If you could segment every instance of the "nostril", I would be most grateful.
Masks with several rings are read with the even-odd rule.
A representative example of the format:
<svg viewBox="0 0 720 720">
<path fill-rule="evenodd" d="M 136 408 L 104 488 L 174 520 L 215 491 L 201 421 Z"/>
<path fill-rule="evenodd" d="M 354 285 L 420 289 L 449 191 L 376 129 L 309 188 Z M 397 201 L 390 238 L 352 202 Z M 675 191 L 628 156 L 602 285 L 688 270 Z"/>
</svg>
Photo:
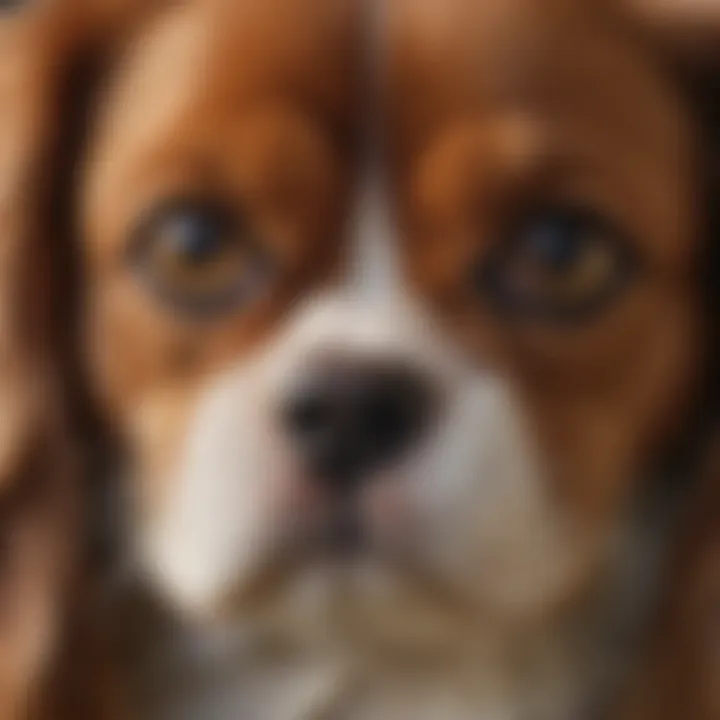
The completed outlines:
<svg viewBox="0 0 720 720">
<path fill-rule="evenodd" d="M 327 398 L 315 393 L 307 392 L 292 399 L 288 404 L 285 411 L 285 423 L 287 428 L 294 437 L 305 437 L 317 435 L 328 429 L 334 423 L 333 410 Z"/>
<path fill-rule="evenodd" d="M 364 407 L 359 412 L 359 422 L 362 427 L 362 434 L 368 444 L 374 448 L 379 460 L 389 461 L 411 444 L 414 435 L 420 432 L 424 424 L 425 414 L 424 402 L 421 400 L 419 391 L 401 378 L 380 384 L 368 394 Z"/>
<path fill-rule="evenodd" d="M 388 363 L 348 360 L 316 368 L 305 378 L 300 390 L 291 397 L 285 408 L 284 416 L 286 432 L 309 470 L 317 479 L 347 490 L 372 477 L 374 473 L 397 461 L 410 450 L 428 423 L 432 403 L 428 382 L 409 368 Z"/>
</svg>

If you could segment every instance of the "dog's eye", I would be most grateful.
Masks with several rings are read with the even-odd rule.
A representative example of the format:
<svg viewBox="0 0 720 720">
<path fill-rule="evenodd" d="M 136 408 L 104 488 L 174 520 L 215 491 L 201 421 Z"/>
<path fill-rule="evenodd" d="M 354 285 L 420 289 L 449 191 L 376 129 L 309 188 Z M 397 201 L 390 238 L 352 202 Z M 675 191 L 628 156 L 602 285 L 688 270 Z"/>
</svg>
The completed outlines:
<svg viewBox="0 0 720 720">
<path fill-rule="evenodd" d="M 630 277 L 634 264 L 629 245 L 614 224 L 589 209 L 574 207 L 547 207 L 528 214 L 512 228 L 508 236 L 490 255 L 476 273 L 475 279 L 482 293 L 491 301 L 498 311 L 524 317 L 532 317 L 553 321 L 580 321 L 601 310 L 622 288 Z"/>
<path fill-rule="evenodd" d="M 252 300 L 267 278 L 269 267 L 268 257 L 253 239 L 252 234 L 231 212 L 209 203 L 189 202 L 174 202 L 152 213 L 140 226 L 131 245 L 131 262 L 136 273 L 147 286 L 174 309 L 188 314 L 203 315 L 220 313 Z"/>
</svg>

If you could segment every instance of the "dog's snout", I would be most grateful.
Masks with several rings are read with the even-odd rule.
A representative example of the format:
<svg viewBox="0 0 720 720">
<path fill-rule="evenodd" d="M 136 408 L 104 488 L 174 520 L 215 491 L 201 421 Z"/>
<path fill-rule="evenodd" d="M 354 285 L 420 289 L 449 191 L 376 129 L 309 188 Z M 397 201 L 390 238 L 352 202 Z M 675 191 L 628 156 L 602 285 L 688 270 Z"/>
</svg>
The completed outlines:
<svg viewBox="0 0 720 720">
<path fill-rule="evenodd" d="M 372 361 L 336 361 L 311 369 L 287 400 L 285 407 L 286 429 L 313 476 L 337 490 L 350 491 L 408 453 L 427 427 L 433 408 L 431 385 L 421 373 L 403 364 Z"/>
</svg>

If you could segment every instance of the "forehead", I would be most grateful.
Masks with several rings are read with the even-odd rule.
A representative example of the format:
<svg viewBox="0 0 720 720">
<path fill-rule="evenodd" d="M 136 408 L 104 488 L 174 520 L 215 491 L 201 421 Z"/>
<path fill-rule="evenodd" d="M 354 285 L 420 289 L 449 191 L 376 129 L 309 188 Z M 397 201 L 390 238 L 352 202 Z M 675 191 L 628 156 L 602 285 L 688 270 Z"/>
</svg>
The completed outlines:
<svg viewBox="0 0 720 720">
<path fill-rule="evenodd" d="M 355 109 L 359 79 L 359 4 L 352 0 L 247 0 L 199 0 L 170 6 L 141 27 L 123 50 L 105 82 L 105 92 L 100 95 L 92 136 L 87 154 L 88 206 L 92 218 L 100 217 L 100 225 L 119 224 L 159 193 L 177 191 L 176 185 L 195 184 L 210 176 L 222 185 L 215 175 L 240 173 L 248 165 L 244 174 L 276 172 L 281 153 L 287 155 L 286 174 L 290 174 L 302 154 L 306 167 L 326 163 L 326 149 L 341 152 L 350 149 L 357 117 Z M 122 218 L 113 222 L 109 214 Z"/>
<path fill-rule="evenodd" d="M 656 128 L 667 137 L 669 128 L 677 137 L 678 107 L 648 46 L 611 1 L 581 0 L 508 0 L 484 2 L 458 0 L 436 3 L 431 0 L 389 0 L 390 73 L 393 116 L 403 127 L 402 136 L 420 143 L 451 117 L 464 114 L 490 112 L 516 107 L 572 125 L 602 126 L 604 133 L 622 141 L 622 135 L 642 138 L 645 144 L 654 140 L 646 134 Z"/>
<path fill-rule="evenodd" d="M 678 113 L 638 33 L 632 32 L 612 3 L 589 0 L 446 0 L 287 0 L 238 2 L 210 0 L 190 3 L 159 18 L 132 47 L 122 71 L 131 78 L 111 112 L 121 113 L 128 138 L 137 129 L 186 121 L 193 112 L 211 125 L 213 112 L 240 110 L 239 106 L 270 97 L 293 101 L 323 116 L 326 121 L 358 129 L 371 108 L 364 91 L 369 85 L 388 89 L 391 117 L 403 141 L 421 143 L 450 117 L 485 110 L 519 106 L 573 125 L 602 126 L 605 134 L 641 139 L 646 147 L 654 142 L 647 129 L 657 128 L 663 145 Z"/>
<path fill-rule="evenodd" d="M 427 0 L 389 0 L 388 20 L 389 134 L 393 141 L 394 161 L 404 188 L 410 188 L 421 166 L 433 188 L 459 186 L 461 172 L 490 175 L 497 169 L 499 180 L 488 176 L 481 181 L 504 188 L 498 194 L 512 197 L 512 185 L 542 184 L 544 190 L 596 206 L 629 228 L 648 253 L 672 265 L 693 255 L 688 239 L 695 224 L 695 154 L 691 118 L 665 67 L 639 30 L 613 3 L 593 0 L 509 0 L 497 1 L 449 0 L 442 4 Z M 455 148 L 456 162 L 441 147 Z M 428 162 L 428 155 L 441 159 Z"/>
<path fill-rule="evenodd" d="M 276 103 L 281 111 L 289 106 L 311 117 L 329 137 L 341 137 L 349 148 L 372 127 L 380 91 L 387 91 L 383 133 L 398 151 L 396 167 L 415 159 L 453 123 L 519 115 L 533 123 L 549 152 L 609 186 L 617 182 L 659 189 L 645 205 L 690 184 L 687 118 L 652 54 L 610 2 L 591 0 L 446 0 L 286 0 L 237 2 L 210 0 L 188 3 L 161 16 L 141 33 L 121 65 L 102 126 L 106 152 L 113 157 L 111 175 L 123 176 L 123 165 L 133 169 L 161 146 L 176 152 L 194 136 L 203 136 L 202 147 L 218 149 L 236 130 L 238 119 L 259 105 Z"/>
<path fill-rule="evenodd" d="M 126 50 L 113 76 L 109 78 L 110 92 L 109 115 L 122 118 L 122 122 L 114 123 L 114 139 L 138 144 L 142 136 L 160 132 L 167 133 L 173 125 L 196 122 L 211 126 L 215 117 L 236 115 L 249 106 L 275 100 L 307 109 L 334 129 L 343 129 L 352 123 L 357 72 L 359 23 L 357 19 L 359 6 L 352 0 L 288 0 L 237 2 L 224 0 L 185 3 L 161 13 L 141 30 Z"/>
<path fill-rule="evenodd" d="M 198 76 L 210 70 L 210 75 L 203 78 L 216 93 L 225 90 L 247 94 L 266 91 L 268 87 L 306 93 L 331 105 L 338 104 L 343 88 L 352 76 L 346 73 L 357 50 L 359 6 L 354 0 L 275 0 L 271 2 L 256 0 L 241 3 L 224 0 L 207 0 L 203 2 L 192 2 L 149 29 L 147 50 L 162 57 L 164 51 L 192 53 Z M 182 80 L 186 84 L 191 78 L 185 76 Z"/>
</svg>

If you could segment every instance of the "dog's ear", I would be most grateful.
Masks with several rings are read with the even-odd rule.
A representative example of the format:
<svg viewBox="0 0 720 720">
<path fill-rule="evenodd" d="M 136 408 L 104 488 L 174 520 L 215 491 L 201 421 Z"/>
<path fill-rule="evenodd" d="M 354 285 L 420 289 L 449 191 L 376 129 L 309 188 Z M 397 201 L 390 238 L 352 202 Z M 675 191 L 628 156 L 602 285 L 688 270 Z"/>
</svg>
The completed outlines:
<svg viewBox="0 0 720 720">
<path fill-rule="evenodd" d="M 51 34 L 46 13 L 12 6 L 0 15 L 0 551 L 0 717 L 10 720 L 30 716 L 50 659 L 56 648 L 77 549 L 75 533 L 78 526 L 78 477 L 66 424 L 53 343 L 48 332 L 52 292 L 50 268 L 40 246 L 45 211 L 42 160 L 52 141 L 50 97 L 54 83 L 54 57 L 63 39 L 62 28 Z"/>
<path fill-rule="evenodd" d="M 688 502 L 668 559 L 660 608 L 650 627 L 649 655 L 631 689 L 629 706 L 616 715 L 620 720 L 675 720 L 686 717 L 695 720 L 714 720 L 720 717 L 720 525 L 720 329 L 720 137 L 720 0 L 620 0 L 630 17 L 664 58 L 669 72 L 673 73 L 698 123 L 699 172 L 704 175 L 706 217 L 700 281 L 705 285 L 707 358 L 698 416 L 697 442 L 690 442 L 699 469 L 684 473 L 689 490 Z"/>
<path fill-rule="evenodd" d="M 95 664 L 86 654 L 94 650 L 83 619 L 87 614 L 85 529 L 88 470 L 79 439 L 84 418 L 82 400 L 78 398 L 78 359 L 74 347 L 73 266 L 69 238 L 72 224 L 73 158 L 84 113 L 80 110 L 91 91 L 92 82 L 113 44 L 141 13 L 155 3 L 142 0 L 33 0 L 0 4 L 0 720 L 98 718 L 106 715 L 86 691 L 95 692 L 95 677 L 76 677 L 79 663 Z"/>
<path fill-rule="evenodd" d="M 684 718 L 695 720 L 716 720 L 720 715 L 720 589 L 720 437 L 716 437 L 717 447 L 703 468 L 702 477 L 692 493 L 679 526 L 677 540 L 670 554 L 666 577 L 666 589 L 659 610 L 649 629 L 649 645 L 638 675 L 633 679 L 623 705 L 614 717 L 618 720 L 677 720 Z"/>
<path fill-rule="evenodd" d="M 618 0 L 624 13 L 657 49 L 659 57 L 663 58 L 670 73 L 674 73 L 678 84 L 697 120 L 699 160 L 705 181 L 706 198 L 706 254 L 703 259 L 704 281 L 707 288 L 708 314 L 710 321 L 709 336 L 712 344 L 707 396 L 712 423 L 720 423 L 720 383 L 716 369 L 720 354 L 720 328 L 717 321 L 720 311 L 720 0 Z"/>
</svg>

